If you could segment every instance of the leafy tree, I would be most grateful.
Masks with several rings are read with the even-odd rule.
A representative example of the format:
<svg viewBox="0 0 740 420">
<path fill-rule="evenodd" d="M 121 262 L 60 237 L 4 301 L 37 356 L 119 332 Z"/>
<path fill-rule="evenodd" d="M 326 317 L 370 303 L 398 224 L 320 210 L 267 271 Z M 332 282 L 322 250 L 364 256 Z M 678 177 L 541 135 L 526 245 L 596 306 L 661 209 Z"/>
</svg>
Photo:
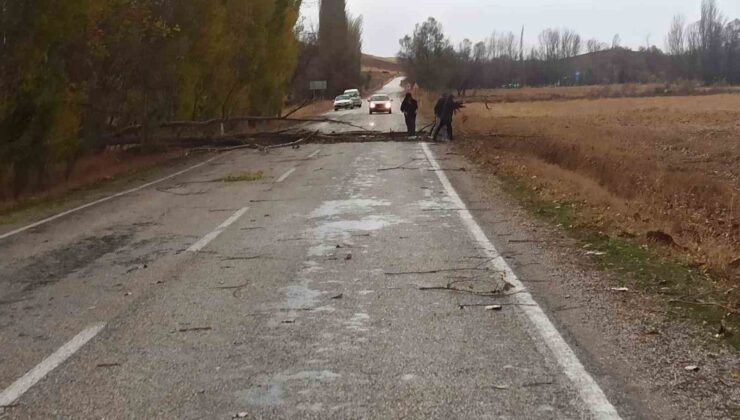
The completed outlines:
<svg viewBox="0 0 740 420">
<path fill-rule="evenodd" d="M 327 80 L 329 94 L 340 93 L 346 89 L 358 86 L 361 78 L 361 56 L 362 18 L 353 19 L 346 13 L 346 0 L 321 0 L 320 7 L 318 44 L 323 78 Z"/>
<path fill-rule="evenodd" d="M 280 112 L 284 95 L 294 71 L 298 54 L 298 44 L 294 31 L 301 0 L 0 0 L 0 182 L 4 173 L 11 173 L 16 194 L 22 192 L 29 183 L 42 184 L 49 169 L 63 164 L 69 170 L 81 154 L 104 147 L 105 135 L 133 125 L 143 127 L 142 136 L 147 140 L 154 127 L 167 120 L 225 118 L 240 114 L 276 114 Z"/>
</svg>

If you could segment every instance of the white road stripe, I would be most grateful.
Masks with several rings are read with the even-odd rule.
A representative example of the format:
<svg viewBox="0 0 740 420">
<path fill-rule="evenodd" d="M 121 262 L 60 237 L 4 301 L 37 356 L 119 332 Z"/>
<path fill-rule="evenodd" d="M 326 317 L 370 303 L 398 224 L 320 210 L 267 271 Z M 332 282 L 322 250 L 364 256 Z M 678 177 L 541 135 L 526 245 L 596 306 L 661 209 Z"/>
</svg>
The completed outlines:
<svg viewBox="0 0 740 420">
<path fill-rule="evenodd" d="M 276 181 L 276 183 L 281 183 L 284 181 L 291 175 L 296 171 L 296 168 L 292 168 L 285 173 L 279 178 Z"/>
<path fill-rule="evenodd" d="M 91 325 L 85 329 L 27 373 L 4 390 L 0 395 L 0 407 L 10 406 L 20 397 L 49 373 L 64 362 L 93 338 L 105 327 L 105 323 L 100 323 Z"/>
<path fill-rule="evenodd" d="M 231 225 L 244 215 L 249 209 L 245 207 L 238 211 L 213 231 L 209 233 L 200 240 L 187 249 L 187 252 L 198 252 L 200 251 L 221 234 Z"/>
<path fill-rule="evenodd" d="M 318 156 L 321 151 L 321 149 L 319 149 L 310 154 L 307 158 L 310 159 L 315 157 Z"/>
<path fill-rule="evenodd" d="M 484 251 L 487 257 L 491 258 L 491 264 L 495 270 L 504 273 L 506 281 L 514 286 L 520 293 L 511 296 L 521 308 L 552 352 L 566 375 L 570 379 L 587 407 L 597 419 L 620 419 L 618 412 L 609 401 L 599 386 L 586 370 L 573 351 L 568 345 L 544 312 L 514 273 L 509 265 L 497 250 L 477 223 L 437 162 L 427 143 L 421 145 L 431 165 L 445 189 L 454 207 L 464 209 L 458 212 L 472 237 Z"/>
<path fill-rule="evenodd" d="M 23 232 L 45 224 L 71 214 L 96 205 L 133 193 L 168 180 L 198 168 L 203 166 L 218 158 L 214 157 L 203 162 L 165 177 L 145 184 L 86 204 L 63 212 L 31 224 L 0 235 L 0 240 L 16 235 Z"/>
</svg>

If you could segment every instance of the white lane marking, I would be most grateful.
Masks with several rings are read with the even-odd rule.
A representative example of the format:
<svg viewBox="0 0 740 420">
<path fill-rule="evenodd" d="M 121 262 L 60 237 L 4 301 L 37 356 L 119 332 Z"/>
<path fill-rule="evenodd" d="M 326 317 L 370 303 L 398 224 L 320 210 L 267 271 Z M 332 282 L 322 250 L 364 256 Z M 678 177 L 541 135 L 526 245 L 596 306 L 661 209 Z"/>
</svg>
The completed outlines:
<svg viewBox="0 0 740 420">
<path fill-rule="evenodd" d="M 231 225 L 244 215 L 248 210 L 246 207 L 241 209 L 220 225 L 213 231 L 209 233 L 200 240 L 187 249 L 187 252 L 198 252 L 200 251 L 221 234 Z"/>
<path fill-rule="evenodd" d="M 279 178 L 277 179 L 276 183 L 281 183 L 284 181 L 291 175 L 296 171 L 296 168 L 292 168 L 285 173 Z"/>
<path fill-rule="evenodd" d="M 421 145 L 433 169 L 436 173 L 454 207 L 462 209 L 458 213 L 472 237 L 484 251 L 490 259 L 494 269 L 504 273 L 505 280 L 521 292 L 511 296 L 522 309 L 552 352 L 566 375 L 570 379 L 587 407 L 597 419 L 620 419 L 618 412 L 608 400 L 600 387 L 590 375 L 541 308 L 514 273 L 508 264 L 487 237 L 451 184 L 448 178 L 437 162 L 427 143 Z"/>
<path fill-rule="evenodd" d="M 11 405 L 26 392 L 48 374 L 64 362 L 93 338 L 106 326 L 103 322 L 89 326 L 32 369 L 4 390 L 0 395 L 0 407 L 5 407 Z"/>
<path fill-rule="evenodd" d="M 310 159 L 315 157 L 318 156 L 321 151 L 321 149 L 319 149 L 315 151 L 308 156 L 307 159 Z"/>
<path fill-rule="evenodd" d="M 63 212 L 28 225 L 0 235 L 0 240 L 10 237 L 58 219 L 68 215 L 85 209 L 141 190 L 146 188 L 168 180 L 198 168 L 203 166 L 218 158 L 214 157 L 203 162 L 162 178 L 145 184 L 95 201 Z"/>
</svg>

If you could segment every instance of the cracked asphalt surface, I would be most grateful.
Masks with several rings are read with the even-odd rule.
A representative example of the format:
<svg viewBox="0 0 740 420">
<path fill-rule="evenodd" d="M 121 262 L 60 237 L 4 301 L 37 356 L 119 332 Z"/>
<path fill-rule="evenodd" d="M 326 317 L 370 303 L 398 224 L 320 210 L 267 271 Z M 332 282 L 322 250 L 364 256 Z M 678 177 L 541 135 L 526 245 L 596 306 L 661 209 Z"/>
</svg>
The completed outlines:
<svg viewBox="0 0 740 420">
<path fill-rule="evenodd" d="M 151 188 L 143 189 L 0 241 L 0 390 L 4 390 L 90 324 L 106 323 L 101 333 L 0 412 L 0 418 L 223 418 L 383 418 L 574 419 L 595 417 L 548 347 L 510 296 L 504 296 L 510 287 L 500 272 L 491 269 L 418 142 L 402 142 L 313 145 L 264 153 L 248 150 L 227 153 L 200 168 Z M 656 418 L 598 362 L 600 355 L 588 354 L 574 345 L 576 353 L 623 418 Z M 328 114 L 375 130 L 404 131 L 396 97 L 394 115 L 368 115 L 367 108 Z M 213 182 L 232 173 L 264 171 L 266 178 L 252 182 Z M 187 250 L 230 218 L 236 218 L 198 252 Z M 443 169 L 455 159 L 443 145 L 430 147 Z M 383 92 L 400 95 L 399 79 L 385 87 Z M 353 129 L 321 124 L 317 130 Z M 493 303 L 502 305 L 500 312 L 485 309 Z M 490 234 L 497 228 L 493 222 L 483 227 Z M 547 277 L 546 266 L 536 273 Z M 242 217 L 231 217 L 246 207 Z"/>
</svg>

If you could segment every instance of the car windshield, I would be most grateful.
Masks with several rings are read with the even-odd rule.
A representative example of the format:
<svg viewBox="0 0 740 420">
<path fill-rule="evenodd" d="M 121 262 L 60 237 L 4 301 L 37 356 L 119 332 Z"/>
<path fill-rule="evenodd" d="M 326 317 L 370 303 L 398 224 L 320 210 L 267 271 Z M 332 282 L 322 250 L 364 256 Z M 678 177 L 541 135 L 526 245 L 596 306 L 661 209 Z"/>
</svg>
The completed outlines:
<svg viewBox="0 0 740 420">
<path fill-rule="evenodd" d="M 376 102 L 386 102 L 390 100 L 390 99 L 388 96 L 384 95 L 376 95 L 378 96 L 373 96 L 371 99 L 371 101 Z"/>
<path fill-rule="evenodd" d="M 336 101 L 349 100 L 350 98 L 350 97 L 345 95 L 341 95 L 336 98 Z"/>
</svg>

